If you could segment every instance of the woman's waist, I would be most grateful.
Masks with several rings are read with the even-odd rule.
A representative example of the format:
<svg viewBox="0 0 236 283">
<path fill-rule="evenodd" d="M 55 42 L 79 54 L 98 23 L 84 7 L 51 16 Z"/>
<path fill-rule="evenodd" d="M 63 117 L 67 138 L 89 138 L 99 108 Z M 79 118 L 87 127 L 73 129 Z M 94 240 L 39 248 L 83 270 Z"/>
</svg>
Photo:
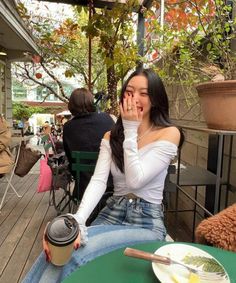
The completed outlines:
<svg viewBox="0 0 236 283">
<path fill-rule="evenodd" d="M 139 196 L 133 193 L 126 193 L 128 194 L 117 195 L 113 194 L 112 198 L 117 202 L 122 203 L 120 202 L 125 202 L 130 203 L 137 204 L 139 203 L 146 206 L 153 206 L 162 208 L 162 200 L 158 200 L 154 202 L 150 201 L 149 200 Z"/>
<path fill-rule="evenodd" d="M 128 199 L 132 199 L 134 200 L 138 199 L 146 201 L 150 203 L 157 204 L 161 204 L 163 199 L 163 189 L 153 188 L 144 188 L 140 189 L 130 190 L 127 188 L 120 188 L 114 187 L 114 191 L 113 195 L 116 197 L 124 197 Z"/>
</svg>

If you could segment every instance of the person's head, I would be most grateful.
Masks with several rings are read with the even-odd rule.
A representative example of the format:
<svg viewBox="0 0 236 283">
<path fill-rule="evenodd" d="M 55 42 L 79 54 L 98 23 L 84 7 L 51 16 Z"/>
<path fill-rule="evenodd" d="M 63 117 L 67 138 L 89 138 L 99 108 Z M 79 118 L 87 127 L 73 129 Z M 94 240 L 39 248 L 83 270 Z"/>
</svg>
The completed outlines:
<svg viewBox="0 0 236 283">
<path fill-rule="evenodd" d="M 43 128 L 47 128 L 51 126 L 50 125 L 48 121 L 47 121 L 43 124 Z"/>
<path fill-rule="evenodd" d="M 85 113 L 94 112 L 95 110 L 94 104 L 93 101 L 93 97 L 92 93 L 88 90 L 84 88 L 76 88 L 71 94 L 68 105 L 68 108 L 72 115 L 74 116 L 78 114 Z"/>
<path fill-rule="evenodd" d="M 159 76 L 151 69 L 147 69 L 139 68 L 131 74 L 124 84 L 121 91 L 120 102 L 122 103 L 125 96 L 129 93 L 135 97 L 137 105 L 138 111 L 141 111 L 141 108 L 143 108 L 143 119 L 147 118 L 150 119 L 150 123 L 152 123 L 156 126 L 161 127 L 167 127 L 172 125 L 169 118 L 169 107 L 168 98 L 163 84 Z M 124 173 L 124 160 L 123 151 L 124 131 L 121 117 L 120 115 L 117 121 L 111 132 L 110 145 L 111 145 L 112 155 L 113 160 L 118 168 Z"/>
<path fill-rule="evenodd" d="M 162 81 L 158 75 L 151 69 L 147 69 L 139 68 L 131 74 L 123 86 L 121 92 L 120 102 L 122 103 L 123 99 L 128 93 L 134 97 L 137 102 L 137 106 L 138 110 L 143 109 L 143 113 L 144 117 L 148 116 L 154 125 L 159 126 L 165 125 L 165 126 L 170 124 L 169 115 L 169 107 L 168 98 Z"/>
</svg>

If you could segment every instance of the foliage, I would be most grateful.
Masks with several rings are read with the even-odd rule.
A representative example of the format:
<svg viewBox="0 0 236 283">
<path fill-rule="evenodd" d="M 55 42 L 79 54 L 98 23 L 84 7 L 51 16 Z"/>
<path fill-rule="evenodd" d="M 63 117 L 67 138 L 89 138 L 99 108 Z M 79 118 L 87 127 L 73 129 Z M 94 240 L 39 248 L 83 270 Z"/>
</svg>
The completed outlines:
<svg viewBox="0 0 236 283">
<path fill-rule="evenodd" d="M 87 22 L 88 18 L 86 9 L 77 17 L 61 19 L 57 19 L 50 10 L 46 15 L 37 9 L 31 13 L 23 3 L 24 2 L 19 1 L 18 6 L 19 13 L 33 33 L 36 39 L 37 44 L 40 50 L 40 56 L 36 55 L 28 54 L 29 58 L 31 62 L 17 64 L 17 77 L 23 81 L 28 83 L 30 81 L 43 87 L 49 89 L 48 93 L 52 93 L 62 101 L 68 103 L 68 98 L 63 86 L 63 81 L 68 81 L 72 78 L 78 82 L 78 87 L 88 85 L 88 51 L 88 40 L 85 35 L 81 30 L 81 26 Z M 103 86 L 102 81 L 102 77 L 98 80 L 99 76 L 103 70 L 96 46 L 96 41 L 93 44 L 93 66 L 94 74 L 93 84 L 98 81 L 98 86 Z M 53 82 L 57 84 L 56 90 L 50 87 L 49 82 Z"/>
<path fill-rule="evenodd" d="M 33 115 L 31 114 L 38 113 L 45 113 L 46 110 L 42 107 L 35 107 L 29 106 L 23 103 L 13 102 L 13 118 L 17 120 L 27 120 Z"/>
<path fill-rule="evenodd" d="M 153 11 L 148 11 L 148 17 L 153 20 L 148 22 L 147 28 L 152 37 L 149 43 L 152 48 L 158 51 L 158 58 L 155 62 L 162 76 L 168 84 L 172 84 L 179 83 L 185 90 L 186 100 L 193 94 L 190 90 L 191 87 L 201 82 L 212 80 L 217 80 L 230 79 L 234 78 L 235 72 L 236 55 L 234 50 L 232 50 L 232 42 L 235 38 L 235 18 L 232 20 L 232 7 L 228 2 L 232 3 L 236 1 L 209 0 L 190 0 L 182 1 L 170 0 L 166 2 L 165 24 L 162 27 L 159 22 L 155 20 Z"/>
<path fill-rule="evenodd" d="M 56 75 L 54 71 L 59 67 L 64 68 L 63 75 L 68 78 L 77 76 L 79 85 L 84 85 L 91 88 L 94 92 L 103 90 L 109 94 L 111 102 L 109 107 L 116 108 L 117 96 L 117 85 L 124 77 L 130 69 L 134 68 L 138 59 L 136 45 L 134 41 L 135 30 L 135 24 L 132 11 L 136 9 L 137 5 L 137 1 L 133 0 L 129 0 L 126 5 L 114 4 L 112 11 L 106 8 L 102 9 L 91 8 L 92 14 L 89 20 L 88 8 L 83 8 L 77 5 L 74 9 L 74 17 L 66 19 L 60 22 L 56 22 L 50 16 L 44 17 L 37 11 L 31 15 L 24 4 L 20 2 L 18 8 L 21 15 L 33 32 L 37 39 L 37 42 L 41 52 L 40 56 L 32 56 L 32 62 L 19 65 L 23 80 L 28 79 L 45 87 L 48 87 L 47 78 L 49 78 L 57 83 L 60 90 L 60 95 L 54 93 L 52 89 L 49 90 L 66 103 L 68 99 L 64 92 L 61 82 L 61 76 Z M 92 76 L 91 85 L 89 85 L 89 76 L 88 71 L 89 67 L 88 54 L 89 37 L 92 41 Z"/>
<path fill-rule="evenodd" d="M 129 70 L 133 69 L 136 65 L 139 58 L 138 57 L 137 46 L 134 40 L 135 32 L 134 33 L 135 19 L 133 11 L 138 9 L 138 1 L 134 0 L 128 0 L 125 5 L 115 4 L 111 10 L 106 8 L 99 10 L 94 10 L 87 25 L 83 27 L 83 31 L 85 31 L 88 37 L 99 40 L 98 41 L 99 46 L 98 51 L 103 60 L 103 66 L 106 67 L 107 83 L 107 91 L 111 99 L 111 107 L 114 111 L 114 114 L 117 114 L 115 110 L 117 107 L 117 83 L 122 80 Z"/>
</svg>

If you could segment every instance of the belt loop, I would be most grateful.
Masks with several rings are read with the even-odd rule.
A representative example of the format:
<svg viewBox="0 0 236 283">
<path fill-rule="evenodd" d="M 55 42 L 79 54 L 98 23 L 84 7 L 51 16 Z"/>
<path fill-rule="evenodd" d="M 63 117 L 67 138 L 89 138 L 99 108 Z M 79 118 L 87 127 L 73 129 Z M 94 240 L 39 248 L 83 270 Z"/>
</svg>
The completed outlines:
<svg viewBox="0 0 236 283">
<path fill-rule="evenodd" d="M 121 196 L 117 201 L 117 202 L 120 206 L 121 202 L 126 198 L 124 196 Z"/>
</svg>

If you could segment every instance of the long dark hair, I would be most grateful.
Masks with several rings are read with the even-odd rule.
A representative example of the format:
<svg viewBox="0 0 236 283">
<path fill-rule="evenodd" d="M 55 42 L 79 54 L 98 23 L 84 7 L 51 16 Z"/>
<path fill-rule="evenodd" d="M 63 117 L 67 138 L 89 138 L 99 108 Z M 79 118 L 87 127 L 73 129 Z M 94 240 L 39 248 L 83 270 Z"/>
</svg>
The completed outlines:
<svg viewBox="0 0 236 283">
<path fill-rule="evenodd" d="M 150 113 L 150 120 L 155 126 L 168 127 L 173 125 L 170 120 L 169 115 L 169 104 L 167 94 L 165 88 L 161 79 L 152 69 L 147 69 L 139 68 L 131 74 L 122 87 L 120 99 L 120 103 L 122 103 L 127 85 L 132 78 L 139 75 L 142 75 L 146 77 L 148 82 L 148 93 L 152 107 Z M 110 143 L 112 154 L 112 158 L 114 162 L 121 172 L 124 172 L 124 158 L 123 151 L 124 131 L 121 116 L 119 116 L 115 125 L 111 131 Z"/>
</svg>

